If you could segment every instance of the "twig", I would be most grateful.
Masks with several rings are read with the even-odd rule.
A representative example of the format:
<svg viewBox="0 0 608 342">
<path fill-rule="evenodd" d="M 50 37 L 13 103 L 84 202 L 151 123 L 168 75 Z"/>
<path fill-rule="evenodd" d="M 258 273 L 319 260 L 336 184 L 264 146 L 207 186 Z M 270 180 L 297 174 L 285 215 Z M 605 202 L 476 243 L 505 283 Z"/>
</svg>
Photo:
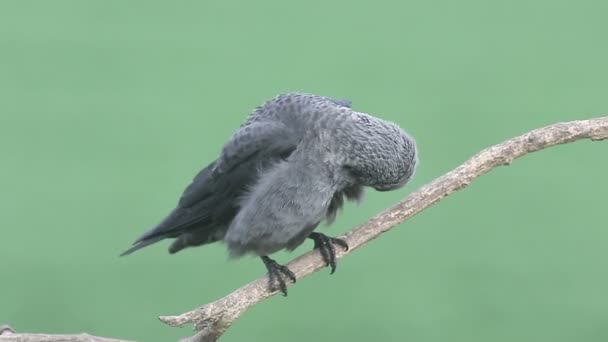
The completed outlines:
<svg viewBox="0 0 608 342">
<path fill-rule="evenodd" d="M 0 325 L 0 342 L 129 342 L 131 341 L 93 336 L 85 333 L 78 334 L 62 335 L 40 334 L 16 333 L 9 325 Z"/>
<path fill-rule="evenodd" d="M 349 243 L 350 249 L 347 253 L 337 249 L 337 257 L 341 257 L 355 250 L 455 191 L 465 187 L 474 179 L 501 165 L 508 165 L 516 158 L 551 146 L 567 143 L 582 139 L 600 140 L 608 139 L 608 116 L 594 119 L 559 123 L 535 130 L 483 150 L 458 167 L 419 189 L 392 207 L 377 215 L 365 223 L 353 229 L 343 237 Z M 181 341 L 195 342 L 207 342 L 216 341 L 244 311 L 262 300 L 275 294 L 267 289 L 267 278 L 263 277 L 245 285 L 223 298 L 177 316 L 161 316 L 160 321 L 172 326 L 180 326 L 190 323 L 195 323 L 194 329 L 199 331 L 196 335 Z M 296 275 L 299 280 L 324 267 L 323 261 L 318 251 L 311 251 L 290 262 L 288 266 Z"/>
</svg>

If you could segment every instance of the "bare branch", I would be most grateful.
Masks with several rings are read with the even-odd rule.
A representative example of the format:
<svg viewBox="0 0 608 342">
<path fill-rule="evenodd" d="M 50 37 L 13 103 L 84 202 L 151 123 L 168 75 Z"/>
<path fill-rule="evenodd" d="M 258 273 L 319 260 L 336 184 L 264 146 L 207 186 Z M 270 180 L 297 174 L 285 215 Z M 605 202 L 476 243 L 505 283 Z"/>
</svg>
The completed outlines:
<svg viewBox="0 0 608 342">
<path fill-rule="evenodd" d="M 40 334 L 16 333 L 9 325 L 0 325 L 0 342 L 130 342 L 130 341 L 93 336 L 85 333 L 78 334 L 62 335 Z"/>
<path fill-rule="evenodd" d="M 555 145 L 567 143 L 582 139 L 600 140 L 608 139 L 608 116 L 594 119 L 559 123 L 535 130 L 483 150 L 475 155 L 458 167 L 419 189 L 392 207 L 377 215 L 365 223 L 353 229 L 343 237 L 349 243 L 350 249 L 347 253 L 337 249 L 337 257 L 341 257 L 353 251 L 440 200 L 455 191 L 465 187 L 474 179 L 501 165 L 509 165 L 515 158 Z M 267 276 L 245 285 L 223 298 L 177 316 L 161 316 L 160 321 L 172 326 L 180 326 L 190 323 L 195 323 L 195 330 L 201 331 L 194 336 L 182 341 L 195 342 L 205 342 L 216 341 L 244 311 L 262 300 L 275 294 L 267 289 Z M 311 251 L 295 259 L 287 265 L 296 275 L 299 280 L 324 267 L 323 261 L 318 251 Z"/>
</svg>

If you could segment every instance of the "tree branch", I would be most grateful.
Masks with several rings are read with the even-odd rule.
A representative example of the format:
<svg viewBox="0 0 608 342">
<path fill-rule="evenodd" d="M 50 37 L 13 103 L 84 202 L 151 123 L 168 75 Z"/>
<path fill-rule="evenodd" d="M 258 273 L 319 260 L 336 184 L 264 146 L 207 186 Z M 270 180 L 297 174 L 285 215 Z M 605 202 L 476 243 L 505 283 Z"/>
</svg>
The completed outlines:
<svg viewBox="0 0 608 342">
<path fill-rule="evenodd" d="M 608 116 L 594 119 L 559 123 L 535 130 L 483 150 L 475 155 L 458 167 L 419 189 L 392 207 L 375 216 L 367 222 L 353 229 L 343 237 L 351 248 L 346 252 L 336 249 L 338 259 L 355 250 L 450 194 L 467 186 L 471 181 L 498 166 L 509 165 L 515 158 L 555 145 L 568 143 L 582 139 L 600 140 L 608 139 Z M 195 323 L 194 329 L 199 331 L 196 335 L 181 341 L 196 342 L 207 342 L 216 341 L 244 311 L 262 300 L 275 294 L 267 289 L 268 277 L 263 277 L 243 286 L 223 298 L 177 316 L 161 316 L 160 321 L 172 326 L 180 326 L 190 323 Z M 311 251 L 295 259 L 287 265 L 296 275 L 297 279 L 303 278 L 325 266 L 318 251 Z"/>
<path fill-rule="evenodd" d="M 0 325 L 0 342 L 131 342 L 126 340 L 122 340 L 100 337 L 89 335 L 85 333 L 78 334 L 64 335 L 36 334 L 17 333 L 8 325 Z"/>
</svg>

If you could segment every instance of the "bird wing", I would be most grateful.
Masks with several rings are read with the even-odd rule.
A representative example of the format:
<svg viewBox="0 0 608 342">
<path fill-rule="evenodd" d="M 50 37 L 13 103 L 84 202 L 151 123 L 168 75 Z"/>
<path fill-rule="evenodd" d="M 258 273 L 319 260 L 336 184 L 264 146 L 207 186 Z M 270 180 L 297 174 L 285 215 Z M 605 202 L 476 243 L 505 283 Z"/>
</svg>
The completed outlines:
<svg viewBox="0 0 608 342">
<path fill-rule="evenodd" d="M 284 158 L 288 157 L 298 144 L 299 139 L 298 134 L 290 129 L 284 124 L 277 121 L 266 120 L 264 121 L 256 121 L 241 127 L 223 147 L 220 157 L 217 161 L 213 169 L 213 175 L 226 174 L 236 166 L 251 158 L 263 159 Z"/>
<path fill-rule="evenodd" d="M 299 140 L 296 134 L 290 131 L 287 126 L 279 122 L 269 121 L 258 121 L 237 130 L 223 148 L 220 157 L 199 172 L 183 193 L 176 208 L 160 223 L 137 239 L 131 248 L 121 255 L 126 255 L 146 246 L 166 238 L 175 238 L 186 232 L 191 233 L 213 235 L 212 230 L 222 225 L 227 225 L 236 214 L 238 203 L 238 199 L 257 176 L 258 172 L 287 157 L 295 150 Z M 193 241 L 205 241 L 204 237 Z"/>
</svg>

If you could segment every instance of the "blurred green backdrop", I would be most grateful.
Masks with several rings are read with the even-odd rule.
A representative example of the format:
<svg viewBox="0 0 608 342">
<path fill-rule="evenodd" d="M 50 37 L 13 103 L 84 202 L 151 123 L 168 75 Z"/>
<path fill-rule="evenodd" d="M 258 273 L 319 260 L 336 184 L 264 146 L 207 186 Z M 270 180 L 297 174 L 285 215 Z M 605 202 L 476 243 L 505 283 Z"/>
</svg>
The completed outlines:
<svg viewBox="0 0 608 342">
<path fill-rule="evenodd" d="M 229 263 L 223 246 L 215 245 L 168 256 L 165 242 L 123 259 L 117 257 L 141 232 L 157 223 L 172 207 L 195 173 L 218 153 L 221 146 L 252 108 L 281 91 L 304 91 L 353 100 L 355 108 L 397 122 L 418 139 L 421 162 L 415 181 L 399 192 L 369 193 L 361 207 L 348 206 L 328 234 L 343 232 L 397 201 L 419 186 L 453 168 L 480 149 L 526 131 L 558 121 L 605 115 L 608 111 L 608 2 L 604 1 L 319 1 L 52 1 L 3 0 L 0 4 L 0 203 L 2 222 L 0 257 L 0 321 L 26 332 L 85 332 L 144 341 L 173 341 L 192 332 L 161 325 L 156 316 L 181 312 L 218 298 L 265 272 L 256 258 Z M 606 200 L 608 189 L 608 143 L 584 142 L 556 147 L 516 161 L 512 166 L 496 170 L 341 261 L 336 275 L 322 271 L 290 288 L 290 297 L 269 299 L 246 313 L 225 336 L 223 341 L 540 341 L 608 341 L 608 238 Z M 282 263 L 312 247 L 309 242 L 294 254 L 280 254 Z"/>
</svg>

